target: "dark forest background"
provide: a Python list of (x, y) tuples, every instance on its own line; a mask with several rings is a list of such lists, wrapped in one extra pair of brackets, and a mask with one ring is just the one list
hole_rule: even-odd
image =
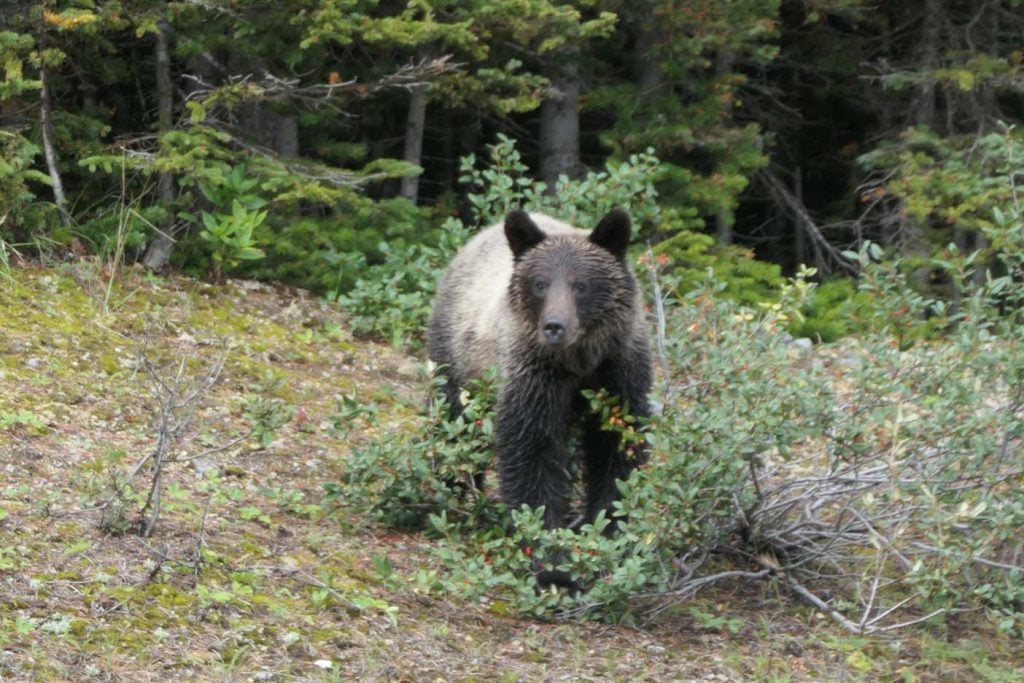
[(0, 3), (0, 236), (5, 260), (12, 255), (111, 256), (218, 277), (229, 272), (293, 283), (321, 291), (350, 288), (352, 253), (380, 263), (388, 246), (435, 242), (445, 217), (475, 217), (466, 200), (466, 165), (485, 158), (500, 135), (513, 139), (529, 171), (555, 193), (560, 175), (572, 179), (647, 153), (661, 211), (638, 224), (641, 237), (657, 245), (675, 239), (674, 262), (692, 258), (727, 270), (756, 256), (760, 284), (771, 284), (808, 263), (821, 279), (856, 271), (842, 253), (870, 239), (917, 271), (918, 282), (956, 296), (944, 282), (929, 282), (926, 263), (952, 246), (985, 254), (993, 209), (1012, 204), (1010, 175), (1019, 166), (1024, 10), (1016, 0), (805, 0), (577, 0), (463, 0), (456, 2), (366, 0), (8, 1)]

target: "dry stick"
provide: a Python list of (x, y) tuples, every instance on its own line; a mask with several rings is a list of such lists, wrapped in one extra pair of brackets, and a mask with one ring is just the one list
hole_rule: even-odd
[[(182, 358), (172, 382), (168, 383), (145, 355), (145, 347), (140, 350), (141, 363), (155, 385), (154, 392), (160, 404), (160, 421), (156, 447), (139, 462), (129, 476), (134, 477), (145, 462), (151, 459), (155, 460), (153, 477), (147, 499), (142, 509), (150, 512), (143, 534), (144, 538), (151, 536), (161, 509), (162, 476), (167, 454), (180, 441), (191, 422), (197, 402), (217, 382), (226, 361), (227, 350), (224, 349), (207, 376), (194, 385), (186, 395), (182, 397), (187, 358)], [(186, 408), (184, 416), (178, 417), (176, 412)]]
[(206, 450), (196, 454), (188, 456), (182, 456), (175, 459), (176, 462), (186, 462), (199, 459), (220, 452), (227, 450), (248, 439), (254, 434), (255, 429), (251, 429), (246, 432), (226, 443), (219, 446), (212, 447)]
[[(1003, 463), (1010, 451), (1012, 427), (1004, 432), (1000, 447), (1000, 452), (992, 469), (997, 475), (987, 487), (986, 494), (991, 494), (994, 487), (999, 483), (1006, 480), (1006, 477), (1001, 478), (997, 476), (1002, 468)], [(1016, 414), (1024, 404), (1024, 381), (1017, 381), (1015, 395), (1013, 400), (1007, 409), (1011, 416)]]
[(1019, 565), (1009, 564), (987, 559), (983, 557), (975, 557), (968, 554), (929, 545), (915, 540), (911, 545), (922, 550), (943, 555), (951, 556), (960, 559), (998, 569), (1002, 569), (1010, 571), (1024, 572), (1024, 565)]
[[(876, 555), (876, 570), (871, 582), (871, 589), (867, 600), (864, 606), (859, 624), (862, 631), (869, 622), (869, 617), (874, 606), (881, 577), (881, 574), (885, 564), (881, 559), (881, 555)], [(899, 603), (888, 611), (892, 611), (898, 607), (903, 603)], [(905, 599), (910, 600), (911, 598)]]
[[(411, 62), (402, 66), (398, 70), (375, 81), (361, 83), (354, 78), (342, 82), (301, 85), (300, 78), (282, 78), (262, 69), (261, 73), (229, 76), (225, 85), (234, 86), (253, 84), (252, 92), (259, 92), (259, 101), (284, 102), (304, 105), (314, 110), (328, 104), (333, 107), (335, 97), (343, 95), (365, 98), (387, 90), (398, 89), (410, 90), (418, 87), (427, 86), (438, 76), (460, 68), (462, 64), (451, 61), (451, 55), (445, 55), (437, 58), (421, 60), (417, 63)], [(196, 85), (186, 99), (204, 99), (225, 86), (206, 83), (201, 77), (187, 73), (184, 77)]]
[(70, 226), (70, 217), (67, 210), (67, 202), (60, 172), (57, 154), (54, 144), (51, 98), (48, 72), (46, 67), (42, 66), (39, 71), (40, 81), (40, 122), (45, 158), (51, 182), (54, 199), (62, 224), (66, 226)]
[(197, 581), (203, 560), (202, 553), (202, 549), (205, 545), (205, 525), (209, 509), (213, 496), (213, 490), (211, 490), (208, 495), (204, 505), (197, 534), (193, 563), (193, 571)]
[[(181, 381), (185, 371), (186, 359), (182, 358), (179, 365), (178, 371), (171, 388), (167, 389), (167, 398), (161, 402), (161, 417), (157, 445), (153, 455), (155, 461), (154, 468), (154, 473), (148, 497), (142, 511), (152, 510), (143, 533), (143, 537), (150, 537), (160, 512), (162, 475), (164, 457), (172, 439), (171, 432), (173, 428), (169, 426), (173, 417), (174, 399), (178, 393)], [(151, 365), (147, 364), (147, 368), (152, 372)], [(166, 386), (161, 380), (160, 385)]]
[[(678, 588), (665, 595), (678, 597), (682, 600), (687, 600), (691, 598), (702, 589), (723, 580), (736, 579), (762, 580), (777, 573), (775, 568), (767, 568), (757, 571), (733, 570), (718, 573), (697, 579), (687, 580)], [(654, 616), (676, 605), (679, 601), (667, 600), (648, 610), (647, 615)], [(651, 594), (655, 597), (659, 597), (663, 594)]]
[(853, 508), (853, 513), (869, 531), (872, 537), (895, 557), (896, 557), (904, 571), (909, 572), (913, 566), (912, 562), (901, 553), (894, 545), (888, 537), (880, 533), (871, 522), (863, 514), (860, 510)]
[[(871, 627), (901, 607), (918, 597), (917, 595), (911, 595), (893, 605), (873, 618), (864, 622), (869, 627)], [(886, 629), (890, 627), (881, 627)]]
[(663, 400), (667, 402), (671, 387), (671, 378), (668, 357), (666, 349), (666, 320), (663, 295), (657, 274), (656, 263), (650, 244), (647, 245), (647, 268), (650, 278), (655, 309), (656, 325), (657, 333), (655, 339), (658, 356), (662, 370), (665, 384)]
[(844, 616), (834, 608), (827, 604), (826, 602), (806, 588), (798, 581), (789, 574), (784, 574), (784, 578), (785, 584), (799, 596), (815, 608), (827, 614), (835, 621), (853, 633), (858, 634), (864, 633), (859, 625)]
[(819, 228), (809, 214), (805, 206), (774, 173), (766, 169), (762, 169), (757, 172), (757, 176), (764, 181), (773, 197), (789, 211), (802, 225), (816, 247), (827, 254), (844, 270), (851, 273), (855, 273), (855, 266), (837, 249), (826, 239)]

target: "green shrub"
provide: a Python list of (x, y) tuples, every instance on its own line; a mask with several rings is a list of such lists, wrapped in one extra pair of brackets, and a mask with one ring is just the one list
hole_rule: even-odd
[(838, 277), (823, 282), (814, 287), (809, 298), (799, 309), (800, 316), (786, 327), (794, 337), (806, 337), (816, 341), (828, 343), (857, 331), (853, 311), (856, 307), (866, 305), (862, 296), (858, 295), (856, 283), (853, 279)]
[(352, 288), (346, 292), (336, 292), (329, 294), (348, 313), (350, 326), (355, 332), (383, 338), (396, 347), (417, 348), (422, 342), (422, 336), (429, 318), (433, 297), (440, 274), (466, 237), (466, 231), (456, 219), (449, 219), (436, 246), (421, 242), (409, 246), (383, 241), (377, 245), (377, 250), (383, 257), (383, 262), (371, 265), (364, 254), (350, 254), (337, 258), (343, 265), (339, 272), (350, 270), (359, 274)]
[(50, 177), (34, 168), (35, 161), (41, 150), (19, 133), (12, 130), (2, 129), (0, 133), (0, 242), (22, 242), (45, 234), (58, 225), (58, 216), (56, 206), (50, 202), (41, 200), (33, 190), (33, 186), (50, 184)]
[[(592, 172), (578, 180), (560, 177), (554, 193), (545, 193), (546, 185), (530, 177), (513, 140), (500, 135), (485, 165), (479, 167), (473, 154), (461, 160), (461, 180), (470, 190), (466, 198), (473, 211), (469, 227), (452, 218), (443, 225), (439, 241), (418, 239), (411, 246), (395, 240), (380, 242), (372, 253), (382, 255), (384, 261), (375, 263), (364, 245), (357, 253), (336, 252), (331, 258), (338, 264), (339, 302), (351, 316), (354, 329), (414, 348), (423, 341), (417, 335), (425, 329), (437, 280), (459, 247), (472, 235), (471, 228), (479, 228), (497, 222), (513, 207), (542, 212), (582, 227), (595, 226), (608, 210), (618, 205), (627, 208), (632, 216), (635, 236), (669, 233), (675, 235), (657, 249), (666, 254), (686, 287), (701, 282), (709, 268), (725, 283), (727, 296), (749, 303), (776, 299), (783, 281), (777, 265), (756, 261), (748, 250), (737, 247), (715, 248), (712, 238), (685, 230), (676, 212), (661, 212), (654, 183), (660, 173), (658, 160), (650, 153), (633, 155), (623, 162), (610, 162), (604, 171)], [(345, 275), (354, 271), (361, 274), (350, 289), (345, 287)]]
[[(1024, 439), (1024, 280), (1024, 215), (997, 211), (988, 235), (996, 263), (982, 282), (970, 276), (977, 257), (951, 251), (931, 265), (959, 286), (958, 306), (919, 294), (907, 282), (904, 263), (884, 261), (882, 249), (868, 242), (855, 254), (861, 271), (856, 293), (843, 280), (814, 287), (806, 270), (771, 303), (752, 308), (738, 303), (710, 265), (701, 281), (665, 254), (650, 265), (664, 310), (656, 340), (662, 413), (641, 426), (614, 409), (614, 396), (584, 395), (625, 438), (647, 440), (651, 460), (620, 484), (617, 533), (605, 535), (606, 517), (576, 529), (544, 530), (537, 510), (506, 510), (490, 490), (477, 491), (471, 474), (491, 464), (492, 392), (472, 387), (465, 396), (466, 414), (450, 424), (439, 400), (429, 414), (399, 425), (384, 437), (354, 450), (343, 481), (329, 488), (338, 501), (358, 511), (369, 510), (384, 523), (424, 527), (435, 536), (439, 568), (420, 571), (416, 579), (424, 590), (486, 603), (501, 612), (627, 621), (685, 600), (707, 585), (729, 580), (770, 581), (856, 633), (882, 632), (963, 610), (984, 609), (1002, 631), (1024, 636), (1024, 465), (1020, 445)], [(414, 278), (391, 290), (357, 287), (348, 305), (371, 316), (427, 271), (426, 263), (463, 239), (462, 225), (451, 223), (453, 241), (425, 257)], [(810, 356), (787, 343), (786, 325), (839, 334), (838, 310), (860, 334), (837, 348), (820, 347)], [(508, 194), (530, 201), (537, 185), (492, 175), (502, 189), (478, 196), (481, 215), (507, 210)], [(543, 568), (567, 572), (585, 591), (537, 590), (534, 575)], [(425, 316), (424, 299), (402, 303), (391, 326)], [(398, 260), (386, 263), (366, 285), (399, 277)], [(703, 251), (699, 240), (678, 239), (674, 258)], [(514, 165), (506, 147), (500, 163)]]
[[(467, 475), (492, 462), (490, 392), (467, 392), (467, 414), (449, 425), (441, 406), (353, 453), (344, 481), (333, 489), (339, 500), (357, 510), (370, 510), (384, 523), (421, 527), (427, 517), (441, 566), (417, 576), (422, 589), (490, 604), (495, 609), (547, 618), (558, 615), (628, 622), (686, 599), (704, 586), (723, 580), (775, 581), (795, 596), (833, 595), (812, 604), (853, 630), (880, 630), (914, 618), (984, 606), (1003, 630), (1020, 633), (1024, 618), (1018, 557), (1024, 552), (1024, 491), (1018, 442), (1024, 435), (1020, 420), (1024, 382), (1024, 329), (999, 314), (991, 289), (970, 299), (945, 340), (902, 347), (892, 329), (880, 329), (812, 361), (789, 346), (783, 327), (794, 311), (783, 305), (752, 310), (720, 297), (720, 284), (682, 293), (671, 275), (662, 280), (668, 304), (664, 353), (672, 371), (661, 391), (665, 409), (638, 433), (629, 421), (608, 424), (648, 440), (651, 460), (620, 485), (618, 533), (604, 535), (605, 518), (577, 529), (543, 530), (537, 510), (507, 510), (495, 500), (496, 482), (481, 493), (466, 485)], [(567, 571), (586, 591), (536, 590), (534, 575), (542, 568)], [(900, 266), (865, 264), (865, 282), (889, 281)], [(903, 292), (868, 291), (885, 302), (880, 309), (903, 305)], [(606, 410), (610, 402), (591, 394), (596, 410)]]
[[(406, 528), (425, 528), (429, 514), (451, 514), (478, 524), (484, 515), (492, 513), (481, 491), (475, 488), (474, 475), (486, 469), (492, 458), (491, 440), (493, 432), (494, 376), (467, 384), (463, 394), (463, 413), (456, 421), (447, 421), (448, 408), (437, 384), (428, 415), (419, 418), (406, 428), (390, 431), (381, 438), (354, 450), (349, 459), (343, 482), (327, 486), (329, 497), (361, 510), (370, 510), (374, 517), (387, 525)], [(350, 400), (340, 407), (348, 419), (355, 415)], [(368, 425), (378, 418), (375, 411), (361, 412)]]
[(722, 295), (741, 303), (749, 305), (777, 301), (781, 287), (785, 281), (777, 264), (756, 260), (750, 250), (735, 245), (719, 246), (711, 236), (679, 229), (671, 231), (675, 234), (656, 245), (653, 252), (667, 260), (670, 270), (679, 279), (681, 287), (688, 289), (696, 287), (705, 280), (709, 271), (722, 286)]
[(282, 282), (305, 288), (320, 294), (349, 292), (360, 277), (365, 276), (367, 265), (382, 264), (387, 258), (380, 246), (389, 243), (394, 251), (412, 243), (420, 243), (426, 246), (437, 245), (439, 232), (428, 225), (427, 214), (402, 198), (338, 206), (333, 214), (315, 218), (270, 218), (255, 234), (266, 253), (265, 259), (244, 269), (243, 274), (259, 279)]

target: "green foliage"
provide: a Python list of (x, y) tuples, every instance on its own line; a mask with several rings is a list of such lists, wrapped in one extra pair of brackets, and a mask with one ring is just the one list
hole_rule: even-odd
[(719, 245), (708, 235), (677, 228), (679, 224), (670, 213), (665, 220), (671, 227), (671, 236), (656, 245), (654, 250), (658, 257), (679, 280), (680, 285), (684, 290), (698, 286), (710, 271), (722, 286), (722, 294), (743, 304), (752, 305), (776, 300), (784, 282), (779, 265), (756, 260), (751, 250), (733, 245)]
[(224, 268), (232, 268), (241, 261), (259, 259), (264, 256), (264, 251), (256, 247), (253, 235), (256, 228), (263, 223), (267, 215), (267, 211), (256, 211), (246, 208), (240, 201), (234, 200), (230, 214), (211, 214), (205, 211), (202, 217), (205, 228), (198, 236), (209, 244), (214, 262), (214, 278), (219, 280)]
[[(908, 268), (901, 262), (883, 262), (883, 249), (874, 243), (865, 241), (858, 252), (847, 252), (846, 256), (857, 260), (862, 268), (858, 286), (858, 305), (847, 309), (850, 319), (857, 329), (884, 334), (893, 338), (898, 348), (905, 349), (920, 340), (932, 338), (951, 322), (949, 315), (955, 313), (945, 301), (927, 296), (911, 285), (907, 274)], [(935, 266), (942, 267), (941, 262), (935, 262)]]
[(411, 243), (421, 243), (425, 246), (436, 245), (438, 231), (427, 226), (426, 213), (403, 199), (390, 199), (373, 202), (367, 201), (341, 204), (329, 215), (317, 218), (292, 218), (271, 216), (256, 229), (255, 238), (265, 252), (265, 258), (242, 265), (237, 272), (250, 277), (296, 285), (333, 298), (352, 289), (358, 279), (364, 276), (368, 266), (381, 264), (392, 252), (404, 249)]
[(623, 9), (624, 19), (645, 43), (642, 59), (648, 75), (645, 82), (614, 82), (597, 89), (587, 100), (587, 108), (612, 112), (616, 123), (601, 133), (601, 140), (619, 158), (644, 150), (661, 158), (663, 166), (658, 185), (663, 204), (686, 211), (679, 216), (681, 228), (695, 230), (704, 227), (706, 217), (718, 215), (731, 224), (740, 193), (747, 187), (751, 173), (767, 163), (762, 132), (757, 124), (735, 121), (732, 113), (743, 105), (740, 93), (748, 78), (732, 66), (735, 59), (764, 64), (775, 58), (779, 0), (746, 0), (724, 3), (709, 0), (682, 3), (677, 0), (656, 0)]
[[(33, 184), (49, 185), (50, 177), (32, 167), (41, 150), (17, 128), (5, 126), (0, 132), (0, 244), (42, 234), (57, 221), (55, 207), (47, 202), (39, 200), (32, 188)], [(0, 104), (24, 94), (33, 92), (40, 87), (40, 81), (26, 78), (25, 70), (35, 44), (31, 36), (0, 30), (0, 62), (5, 70), (0, 82)]]
[[(642, 432), (613, 397), (585, 394), (609, 429), (647, 442), (651, 460), (620, 485), (621, 499), (616, 505), (617, 532), (608, 536), (604, 516), (577, 529), (543, 530), (538, 510), (506, 510), (474, 489), (468, 475), (489, 464), (491, 402), (467, 394), (467, 414), (450, 425), (438, 411), (357, 451), (344, 483), (334, 488), (338, 498), (389, 523), (421, 524), (427, 512), (443, 568), (419, 575), (421, 589), (481, 601), (495, 609), (543, 617), (558, 615), (628, 621), (721, 577), (709, 557), (752, 557), (782, 582), (799, 581), (833, 593), (836, 614), (871, 630), (879, 613), (897, 622), (907, 605), (918, 615), (983, 606), (1000, 629), (1019, 635), (1024, 618), (1024, 579), (1019, 566), (1024, 505), (1018, 444), (1024, 375), (1024, 320), (1005, 303), (1023, 301), (1024, 221), (1019, 213), (998, 212), (989, 231), (1001, 274), (975, 284), (970, 276), (976, 259), (953, 252), (933, 265), (963, 287), (958, 309), (912, 291), (900, 263), (881, 262), (882, 248), (869, 243), (856, 255), (862, 270), (857, 294), (841, 283), (824, 286), (825, 310), (836, 310), (831, 301), (850, 298), (841, 310), (870, 332), (812, 362), (789, 346), (784, 327), (802, 319), (824, 327), (831, 319), (816, 315), (809, 270), (790, 285), (776, 304), (752, 310), (721, 296), (726, 286), (711, 279), (697, 289), (670, 271), (659, 276), (667, 310), (663, 352), (671, 373), (664, 387), (665, 408)], [(535, 588), (534, 575), (544, 569), (564, 571), (587, 590), (578, 594)]]
[(30, 434), (37, 435), (46, 434), (49, 430), (46, 421), (42, 416), (27, 410), (19, 410), (15, 411), (0, 411), (0, 431), (8, 431), (17, 428), (25, 428)]
[(1013, 129), (981, 136), (971, 135), (943, 137), (925, 128), (907, 129), (897, 140), (884, 143), (859, 159), (870, 170), (885, 174), (887, 182), (873, 190), (873, 198), (886, 198), (897, 204), (903, 229), (920, 236), (910, 250), (915, 258), (905, 260), (909, 269), (931, 266), (930, 258), (937, 257), (951, 243), (959, 243), (970, 236), (994, 228), (992, 208), (1010, 209), (1014, 202), (1014, 188), (1017, 183), (1024, 154), (1024, 138), (1019, 130)]
[(473, 211), (473, 219), (476, 226), (489, 225), (501, 219), (511, 208), (522, 208), (545, 213), (582, 227), (593, 227), (612, 207), (621, 206), (629, 210), (637, 231), (645, 226), (649, 229), (656, 225), (661, 214), (657, 201), (657, 193), (653, 184), (659, 170), (659, 161), (649, 152), (632, 155), (626, 162), (609, 163), (603, 171), (589, 173), (579, 180), (560, 177), (552, 193), (546, 193), (546, 184), (532, 178), (513, 140), (500, 134), (497, 142), (489, 147), (487, 161), (480, 168), (473, 154), (462, 159), (460, 181), (469, 188), (466, 199)]
[(441, 248), (422, 245), (413, 245), (404, 249), (397, 249), (382, 241), (377, 248), (386, 257), (383, 263), (368, 267), (362, 255), (352, 255), (345, 266), (367, 274), (357, 279), (351, 291), (336, 295), (336, 301), (348, 314), (351, 328), (356, 332), (385, 339), (394, 346), (414, 348), (420, 345), (430, 312), (438, 274), (451, 253)]
[(32, 92), (41, 88), (41, 82), (37, 79), (27, 78), (25, 73), (27, 64), (36, 45), (35, 41), (31, 35), (17, 33), (13, 31), (5, 30), (0, 32), (0, 60), (3, 64), (5, 72), (3, 80), (0, 80), (0, 101), (8, 100), (28, 92)]
[(866, 317), (865, 312), (870, 310), (869, 294), (858, 292), (856, 282), (850, 278), (836, 277), (814, 285), (810, 290), (809, 295), (802, 300), (798, 310), (799, 315), (786, 326), (794, 337), (805, 337), (817, 341), (828, 343), (859, 331), (857, 320)]
[(261, 447), (265, 448), (270, 445), (278, 429), (292, 420), (295, 414), (295, 406), (274, 395), (281, 393), (284, 387), (284, 381), (270, 370), (266, 370), (262, 380), (253, 387), (254, 396), (247, 400), (243, 409), (243, 415), (250, 423), (252, 427), (252, 434)]
[(34, 218), (43, 219), (44, 225), (47, 218), (45, 209), (48, 205), (44, 202), (36, 202), (37, 196), (30, 190), (31, 182), (49, 184), (49, 177), (31, 167), (39, 152), (38, 148), (16, 132), (4, 130), (0, 130), (0, 226), (5, 226), (4, 231), (11, 230), (11, 226), (18, 226), (31, 223)]
[(139, 515), (145, 500), (145, 494), (137, 489), (127, 471), (125, 464), (127, 453), (120, 449), (110, 449), (103, 452), (84, 466), (86, 477), (82, 499), (83, 504), (97, 507), (101, 513), (98, 523), (100, 529), (116, 535), (124, 534), (137, 529), (140, 523)]
[[(454, 421), (447, 420), (448, 407), (439, 391), (435, 391), (429, 414), (408, 429), (387, 432), (381, 437), (352, 451), (342, 483), (327, 485), (328, 497), (358, 509), (369, 510), (375, 518), (393, 527), (424, 528), (429, 513), (447, 514), (475, 522), (494, 513), (482, 492), (475, 488), (474, 475), (485, 470), (490, 462), (494, 423), (491, 410), (494, 398), (493, 375), (485, 380), (469, 383), (462, 394), (463, 414)], [(377, 411), (362, 412), (362, 419), (370, 425), (375, 425)], [(353, 415), (353, 406), (342, 405), (342, 414)]]
[(590, 412), (601, 417), (602, 430), (617, 433), (619, 437), (619, 447), (625, 450), (628, 457), (635, 457), (636, 449), (647, 441), (642, 431), (643, 425), (630, 413), (628, 403), (623, 404), (619, 396), (608, 394), (607, 390), (602, 388), (596, 391), (592, 390), (582, 390), (581, 394), (588, 403)]

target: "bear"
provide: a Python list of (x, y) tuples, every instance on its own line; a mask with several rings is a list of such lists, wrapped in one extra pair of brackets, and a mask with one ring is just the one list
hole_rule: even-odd
[(652, 363), (640, 287), (625, 258), (631, 235), (631, 219), (622, 208), (614, 208), (589, 232), (542, 214), (513, 209), (502, 222), (481, 231), (460, 250), (440, 280), (428, 332), (428, 355), (443, 376), (445, 396), (453, 419), (461, 413), (460, 394), (463, 383), (495, 365), (500, 379), (496, 409), (495, 446), (501, 497), (511, 509), (542, 507), (545, 529), (566, 526), (572, 487), (571, 436), (578, 432), (586, 497), (584, 521), (592, 522), (602, 510), (612, 519), (612, 505), (619, 495), (616, 480), (628, 478), (632, 470), (646, 460), (643, 445), (627, 454), (617, 432), (601, 430), (601, 416), (593, 414), (580, 391), (604, 389), (627, 405), (632, 416), (649, 418)]

